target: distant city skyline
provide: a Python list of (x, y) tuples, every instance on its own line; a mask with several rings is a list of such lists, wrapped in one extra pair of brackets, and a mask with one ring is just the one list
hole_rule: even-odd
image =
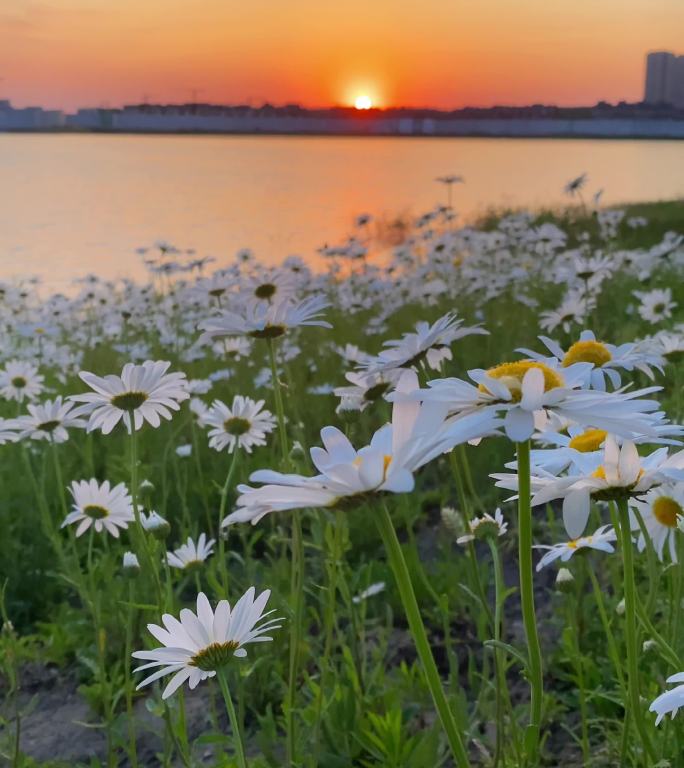
[(402, 106), (453, 109), (461, 107), (545, 103), (567, 106), (642, 100), (645, 52), (680, 49), (684, 19), (684, 3), (679, 0), (529, 0), (481, 0), (477, 3), (449, 0), (348, 0), (343, 4), (322, 0), (119, 0), (115, 5), (101, 0), (4, 0), (0, 13), (0, 96), (19, 106), (38, 105), (70, 111), (82, 106), (117, 106), (139, 102), (298, 103), (306, 107), (351, 105), (362, 96), (380, 107)]

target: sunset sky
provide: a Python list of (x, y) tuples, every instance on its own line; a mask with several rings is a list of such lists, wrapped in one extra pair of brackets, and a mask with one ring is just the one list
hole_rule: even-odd
[(645, 51), (683, 48), (684, 0), (342, 0), (0, 0), (0, 98), (10, 98), (15, 105), (38, 104), (69, 109), (79, 106), (117, 105), (144, 100), (170, 102), (197, 100), (228, 103), (298, 102), (310, 107), (351, 103), (363, 93), (380, 106), (432, 106), (450, 108), (468, 105), (555, 103), (568, 105), (641, 99)]

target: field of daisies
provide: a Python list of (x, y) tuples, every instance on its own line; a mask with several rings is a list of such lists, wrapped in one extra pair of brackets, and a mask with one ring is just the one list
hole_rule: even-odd
[(519, 213), (489, 217), (476, 227), (459, 227), (448, 205), (392, 228), (361, 215), (348, 242), (321, 248), (314, 270), (296, 256), (267, 268), (247, 250), (221, 264), (162, 242), (141, 252), (149, 280), (111, 282), (87, 275), (66, 295), (51, 295), (33, 280), (0, 284), (0, 453), (0, 761), (7, 766), (214, 766), (226, 768), (389, 768), (684, 765), (684, 592), (684, 234), (683, 203), (616, 209), (595, 208), (579, 204), (556, 215)]

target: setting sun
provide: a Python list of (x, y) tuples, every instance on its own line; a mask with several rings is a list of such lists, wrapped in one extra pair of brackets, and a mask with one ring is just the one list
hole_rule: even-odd
[(357, 110), (367, 110), (372, 108), (373, 104), (371, 98), (367, 95), (358, 95), (355, 100), (354, 105)]

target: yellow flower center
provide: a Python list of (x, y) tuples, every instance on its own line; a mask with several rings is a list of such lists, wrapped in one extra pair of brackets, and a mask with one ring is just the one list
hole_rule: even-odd
[(239, 647), (239, 643), (233, 640), (222, 643), (215, 642), (203, 648), (192, 656), (188, 664), (207, 672), (211, 671), (215, 671), (227, 665), (231, 660), (235, 650)]
[(603, 343), (591, 340), (579, 341), (571, 345), (566, 354), (562, 362), (562, 367), (567, 367), (575, 363), (582, 362), (587, 362), (592, 363), (598, 367), (602, 366), (612, 359), (611, 353)]
[[(510, 392), (514, 401), (519, 402), (522, 396), (522, 381), (528, 370), (535, 368), (543, 372), (545, 392), (565, 385), (562, 377), (554, 370), (543, 363), (530, 360), (522, 360), (522, 361), (502, 363), (486, 371), (488, 376), (499, 381), (505, 385)], [(478, 388), (482, 392), (490, 394), (485, 384), (481, 383)]]
[(604, 430), (594, 429), (589, 429), (573, 438), (569, 441), (569, 447), (583, 453), (592, 452), (598, 450), (605, 440), (607, 434)]
[(678, 519), (684, 512), (681, 505), (676, 501), (670, 497), (664, 496), (660, 496), (654, 502), (652, 506), (652, 512), (654, 516), (661, 525), (672, 528), (676, 528)]

